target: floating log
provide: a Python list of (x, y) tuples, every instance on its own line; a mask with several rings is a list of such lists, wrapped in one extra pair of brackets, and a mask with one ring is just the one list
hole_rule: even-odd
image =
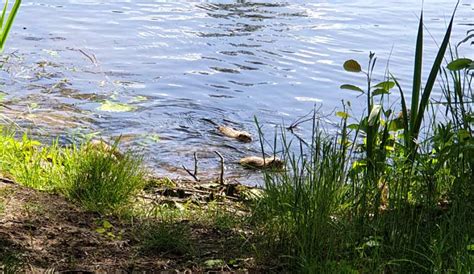
[(224, 126), (218, 126), (218, 130), (224, 135), (238, 140), (244, 142), (251, 142), (252, 140), (251, 134), (245, 131), (236, 130), (236, 129), (230, 127)]
[(246, 157), (242, 158), (239, 162), (243, 166), (257, 169), (261, 169), (270, 168), (279, 169), (283, 168), (284, 162), (280, 159), (276, 157), (266, 157), (264, 158), (256, 156), (249, 156), (251, 157)]

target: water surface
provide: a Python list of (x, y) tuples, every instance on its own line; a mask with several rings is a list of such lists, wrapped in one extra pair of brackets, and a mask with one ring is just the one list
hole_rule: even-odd
[[(198, 152), (201, 170), (217, 178), (219, 160), (213, 151), (219, 151), (227, 160), (227, 176), (236, 176), (240, 181), (251, 183), (259, 181), (256, 173), (242, 170), (236, 163), (240, 157), (258, 153), (258, 142), (243, 144), (219, 135), (213, 123), (224, 124), (255, 133), (254, 116), (259, 118), (267, 134), (273, 134), (275, 125), (282, 123), (289, 124), (312, 109), (315, 104), (322, 104), (321, 112), (329, 113), (341, 104), (341, 100), (351, 100), (355, 114), (364, 110), (356, 92), (342, 91), (338, 87), (344, 83), (363, 83), (361, 76), (343, 72), (341, 66), (346, 59), (354, 58), (365, 64), (370, 50), (379, 55), (378, 78), (384, 73), (387, 60), (391, 54), (390, 69), (408, 89), (421, 1), (405, 0), (263, 1), (177, 1), (125, 0), (109, 1), (87, 0), (24, 1), (8, 42), (1, 79), (3, 83), (1, 97), (12, 109), (4, 111), (5, 116), (41, 136), (57, 136), (66, 131), (75, 135), (97, 133), (105, 137), (123, 136), (123, 145), (141, 149), (149, 164), (159, 175), (186, 176), (180, 165), (193, 166), (192, 154)], [(425, 0), (425, 20), (427, 31), (426, 40), (427, 60), (435, 53), (437, 43), (441, 40), (455, 1)], [(467, 30), (474, 28), (473, 1), (463, 1), (456, 17), (453, 41), (464, 39)], [(310, 125), (299, 128), (299, 134), (306, 136)], [(465, 46), (464, 54), (473, 56), (469, 46)]]

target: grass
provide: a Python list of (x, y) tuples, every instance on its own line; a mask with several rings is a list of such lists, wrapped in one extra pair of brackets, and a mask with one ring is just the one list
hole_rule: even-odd
[(81, 147), (62, 147), (55, 143), (49, 146), (43, 145), (39, 142), (31, 139), (25, 134), (20, 141), (16, 139), (14, 133), (4, 130), (0, 137), (0, 169), (5, 176), (10, 177), (23, 185), (41, 190), (61, 193), (88, 210), (103, 213), (117, 213), (128, 205), (132, 197), (144, 187), (145, 181), (144, 177), (145, 173), (141, 165), (141, 159), (130, 152), (118, 156), (116, 147), (97, 147), (87, 143)]
[(8, 7), (8, 0), (6, 0), (3, 7), (1, 16), (0, 17), (0, 51), (4, 50), (3, 49), (9, 33), (13, 24), (13, 22), (19, 9), (21, 4), (21, 0), (15, 0), (15, 2), (12, 7), (8, 16), (7, 18), (6, 14)]
[(136, 228), (135, 234), (139, 241), (140, 250), (146, 254), (163, 254), (186, 255), (192, 255), (194, 252), (193, 242), (191, 240), (191, 230), (189, 226), (184, 224), (174, 223), (170, 220), (162, 222), (151, 221), (145, 222)]
[(11, 274), (20, 272), (22, 269), (24, 264), (21, 258), (21, 253), (15, 248), (14, 244), (7, 239), (1, 237), (4, 235), (0, 235), (0, 272), (2, 273)]
[[(286, 173), (265, 173), (265, 191), (263, 197), (256, 202), (253, 212), (252, 221), (258, 225), (262, 225), (262, 233), (272, 235), (261, 249), (266, 250), (273, 250), (268, 255), (276, 259), (284, 261), (292, 268), (301, 269), (306, 269), (311, 272), (323, 271), (321, 263), (338, 252), (338, 239), (334, 235), (335, 229), (339, 224), (333, 219), (340, 207), (338, 203), (349, 189), (345, 184), (342, 171), (343, 157), (335, 139), (327, 138), (317, 129), (317, 125), (315, 122), (312, 141), (307, 153), (291, 154), (292, 144), (288, 143), (284, 132), (282, 132), (282, 142), (283, 160), (288, 163)], [(280, 253), (280, 258), (273, 256)], [(291, 246), (282, 243), (293, 243)]]
[(141, 160), (137, 157), (129, 153), (119, 158), (113, 153), (116, 149), (115, 147), (110, 150), (103, 151), (92, 149), (86, 147), (75, 152), (65, 166), (64, 192), (72, 199), (79, 202), (86, 209), (101, 212), (112, 212), (117, 211), (129, 204), (131, 198), (144, 187), (144, 172), (141, 166)]

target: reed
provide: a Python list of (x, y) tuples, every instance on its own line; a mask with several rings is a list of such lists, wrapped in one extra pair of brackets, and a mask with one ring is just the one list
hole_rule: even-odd
[(19, 9), (21, 4), (21, 0), (15, 0), (14, 4), (9, 13), (7, 17), (8, 2), (9, 4), (8, 0), (6, 0), (0, 17), (0, 51), (3, 51), (8, 35), (9, 34), (13, 24), (14, 20)]

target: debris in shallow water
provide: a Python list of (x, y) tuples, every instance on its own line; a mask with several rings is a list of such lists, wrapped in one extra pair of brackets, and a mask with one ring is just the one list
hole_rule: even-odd
[(137, 103), (144, 102), (148, 100), (148, 98), (144, 96), (137, 96), (133, 97), (129, 102), (132, 103)]
[(102, 111), (111, 112), (130, 112), (136, 110), (136, 107), (132, 106), (127, 104), (110, 101), (108, 100), (106, 100), (100, 104), (102, 105), (98, 107), (98, 110)]
[(218, 130), (223, 134), (228, 137), (234, 138), (240, 141), (245, 142), (251, 142), (252, 140), (251, 134), (245, 131), (242, 131), (236, 130), (230, 127), (224, 126), (218, 126)]
[(247, 167), (258, 169), (272, 168), (279, 169), (283, 168), (284, 163), (282, 160), (277, 157), (266, 157), (264, 158), (256, 156), (251, 156), (249, 157), (245, 157), (240, 160), (239, 163), (244, 166)]

